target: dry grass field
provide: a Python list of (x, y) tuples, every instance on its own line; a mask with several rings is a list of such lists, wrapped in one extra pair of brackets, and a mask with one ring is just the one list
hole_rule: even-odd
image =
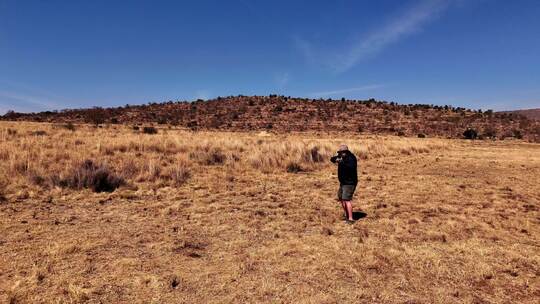
[[(165, 128), (152, 135), (121, 125), (94, 127), (15, 122), (0, 122), (0, 303), (538, 303), (540, 296), (540, 145), (516, 141), (476, 141), (349, 134), (309, 133), (195, 132)], [(342, 210), (334, 199), (338, 184), (335, 167), (327, 160), (341, 142), (347, 143), (359, 160), (360, 181), (353, 205), (359, 220), (351, 226), (340, 220)]]

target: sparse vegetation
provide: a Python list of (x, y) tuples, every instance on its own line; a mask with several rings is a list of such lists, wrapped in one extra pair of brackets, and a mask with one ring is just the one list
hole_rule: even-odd
[(324, 157), (320, 152), (320, 148), (317, 146), (313, 146), (309, 151), (309, 155), (308, 153), (309, 158), (308, 161), (311, 161), (316, 163), (318, 162), (322, 162), (326, 159)]
[[(538, 219), (540, 159), (539, 145), (520, 141), (467, 141), (454, 139), (397, 137), (359, 134), (354, 130), (333, 133), (215, 132), (170, 129), (152, 137), (133, 131), (131, 124), (98, 128), (79, 124), (75, 133), (44, 123), (0, 122), (0, 192), (6, 199), (0, 203), (0, 230), (9, 232), (0, 236), (0, 302), (56, 302), (239, 302), (335, 302), (434, 303), (473, 302), (491, 298), (496, 302), (535, 303), (538, 288), (533, 284), (538, 265), (534, 237), (540, 233)], [(347, 143), (359, 160), (360, 181), (354, 201), (355, 211), (368, 214), (354, 225), (344, 225), (339, 219), (342, 211), (335, 201), (337, 186), (336, 167), (328, 161), (340, 143)], [(96, 172), (101, 171), (126, 184), (118, 188), (111, 180)], [(30, 136), (34, 130), (44, 130), (48, 136)]]
[(492, 126), (488, 126), (484, 129), (483, 135), (487, 138), (493, 139), (497, 137), (497, 130)]
[[(153, 124), (175, 126), (197, 130), (269, 130), (281, 132), (286, 131), (356, 131), (365, 134), (378, 134), (408, 136), (416, 134), (420, 131), (433, 137), (444, 137), (461, 138), (462, 130), (469, 126), (487, 137), (495, 137), (490, 134), (483, 134), (483, 130), (489, 129), (497, 131), (497, 135), (509, 134), (513, 129), (519, 129), (524, 140), (540, 142), (540, 135), (535, 134), (535, 128), (540, 126), (540, 121), (532, 119), (538, 111), (511, 113), (496, 113), (490, 110), (484, 112), (457, 107), (420, 104), (399, 105), (393, 102), (371, 100), (346, 100), (291, 98), (277, 95), (263, 96), (239, 96), (220, 97), (214, 100), (189, 102), (185, 101), (157, 103), (153, 102), (145, 105), (113, 108), (100, 108), (69, 110), (58, 112), (47, 112), (27, 114), (12, 112), (0, 117), (3, 120), (22, 120), (64, 123), (90, 123), (98, 125), (108, 122), (115, 124)], [(532, 113), (528, 118), (522, 114)]]
[(85, 122), (94, 124), (95, 126), (102, 124), (106, 121), (108, 115), (108, 111), (105, 109), (98, 107), (94, 107), (96, 108), (88, 109), (83, 113), (85, 115), (80, 115), (85, 118)]
[(303, 171), (302, 167), (297, 163), (293, 162), (291, 162), (287, 164), (286, 168), (287, 172), (292, 173), (297, 173)]
[(0, 177), (0, 203), (2, 203), (6, 201), (7, 200), (5, 196), (6, 195), (7, 181), (3, 178), (5, 177)]
[(69, 122), (63, 125), (63, 127), (67, 130), (71, 131), (75, 131), (76, 129), (75, 125), (73, 123)]
[(469, 128), (463, 132), (463, 137), (466, 139), (472, 140), (477, 139), (478, 135), (477, 131), (471, 128)]
[(157, 134), (158, 132), (158, 131), (155, 127), (147, 126), (143, 128), (143, 133), (146, 134)]
[(85, 161), (77, 165), (71, 170), (67, 176), (58, 178), (53, 178), (54, 185), (62, 187), (68, 187), (76, 189), (88, 188), (95, 192), (112, 192), (125, 183), (123, 179), (110, 171), (110, 170), (106, 165), (98, 164), (91, 160), (85, 160)]
[(42, 130), (37, 130), (29, 132), (29, 135), (34, 136), (43, 136), (47, 135), (47, 132)]
[(168, 175), (174, 183), (175, 186), (180, 186), (187, 182), (191, 176), (191, 173), (189, 169), (186, 164), (176, 164), (174, 165), (168, 169)]
[(205, 146), (200, 148), (193, 151), (189, 154), (190, 159), (195, 160), (198, 164), (203, 165), (218, 165), (223, 164), (226, 160), (226, 156), (221, 150), (221, 148), (209, 146)]

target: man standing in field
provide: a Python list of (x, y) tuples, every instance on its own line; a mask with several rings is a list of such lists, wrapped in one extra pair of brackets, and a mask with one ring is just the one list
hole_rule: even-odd
[(354, 223), (352, 207), (352, 200), (355, 189), (358, 182), (357, 171), (357, 160), (354, 154), (350, 151), (345, 144), (340, 145), (336, 156), (331, 157), (330, 161), (333, 163), (337, 163), (338, 167), (338, 177), (340, 184), (337, 195), (345, 213), (345, 219), (348, 224)]

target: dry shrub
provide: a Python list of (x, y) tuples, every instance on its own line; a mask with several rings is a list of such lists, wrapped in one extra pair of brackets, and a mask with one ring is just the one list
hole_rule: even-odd
[(6, 149), (7, 150), (2, 149), (1, 151), (0, 149), (0, 161), (5, 161), (9, 159), (10, 157), (9, 151)]
[(76, 130), (76, 128), (74, 124), (70, 122), (67, 123), (63, 125), (62, 124), (62, 128), (66, 129), (67, 130), (72, 131), (72, 132)]
[(303, 171), (303, 169), (298, 163), (294, 162), (291, 162), (287, 164), (286, 168), (287, 172), (292, 173), (297, 173)]
[(33, 184), (40, 186), (45, 186), (47, 181), (45, 177), (35, 171), (30, 171), (32, 172), (28, 172), (27, 176), (30, 182)]
[(218, 149), (216, 149), (206, 154), (205, 160), (207, 165), (210, 165), (221, 164), (225, 162), (226, 156)]
[(86, 160), (79, 164), (74, 168), (71, 171), (65, 178), (53, 178), (53, 184), (62, 187), (68, 187), (74, 189), (88, 188), (95, 192), (112, 192), (119, 187), (125, 184), (124, 179), (110, 171), (108, 167), (102, 164), (97, 164), (90, 160)]
[(214, 147), (206, 147), (206, 149), (197, 149), (189, 154), (190, 159), (194, 160), (203, 165), (219, 165), (224, 163), (227, 158), (220, 148)]
[(29, 135), (34, 136), (43, 136), (47, 135), (47, 132), (42, 130), (35, 130), (37, 131), (33, 131), (29, 132)]
[(315, 146), (310, 149), (304, 152), (304, 159), (308, 162), (323, 162), (325, 158), (323, 156), (320, 152), (320, 148), (317, 146)]
[(174, 183), (175, 186), (180, 186), (184, 184), (188, 181), (191, 176), (191, 172), (186, 162), (177, 162), (176, 164), (171, 167), (167, 168), (166, 172), (162, 176), (162, 178), (170, 180)]
[(11, 164), (11, 171), (19, 174), (24, 175), (28, 172), (29, 168), (29, 163), (28, 159), (17, 159), (19, 160), (14, 160)]
[[(478, 136), (478, 132), (476, 130), (468, 128), (468, 129), (463, 132), (463, 137), (466, 139), (476, 139)], [(487, 132), (485, 132), (484, 136), (490, 137)]]
[(130, 159), (123, 160), (120, 165), (120, 169), (119, 172), (123, 178), (125, 178), (130, 179), (135, 177), (140, 173), (140, 169), (139, 168), (133, 159), (129, 158)]
[(111, 147), (107, 146), (108, 147), (100, 147), (100, 149), (103, 155), (113, 156), (115, 154), (115, 150)]
[(161, 171), (162, 171), (161, 167), (155, 160), (151, 160), (151, 161), (145, 163), (141, 171), (142, 173), (137, 177), (137, 181), (155, 181), (161, 177)]
[(146, 134), (157, 134), (158, 132), (158, 130), (154, 127), (144, 127), (143, 129), (143, 133)]
[(143, 149), (144, 152), (154, 152), (160, 154), (164, 154), (165, 152), (161, 142), (154, 142), (143, 145), (140, 147), (138, 148)]
[(2, 177), (0, 177), (0, 202), (3, 202), (7, 200), (5, 196), (7, 193), (7, 186), (8, 184), (6, 180)]

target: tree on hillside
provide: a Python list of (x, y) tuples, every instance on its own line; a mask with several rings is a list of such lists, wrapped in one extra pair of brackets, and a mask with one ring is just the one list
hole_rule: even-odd
[(104, 123), (107, 117), (106, 110), (100, 107), (95, 107), (93, 108), (88, 110), (85, 118), (86, 122), (91, 123), (97, 125)]
[(470, 139), (472, 140), (477, 138), (478, 136), (478, 135), (477, 131), (469, 127), (470, 128), (466, 128), (468, 129), (464, 131), (463, 135), (466, 139)]
[(9, 119), (16, 118), (17, 114), (16, 112), (12, 110), (8, 110), (6, 114), (5, 113), (4, 117)]

